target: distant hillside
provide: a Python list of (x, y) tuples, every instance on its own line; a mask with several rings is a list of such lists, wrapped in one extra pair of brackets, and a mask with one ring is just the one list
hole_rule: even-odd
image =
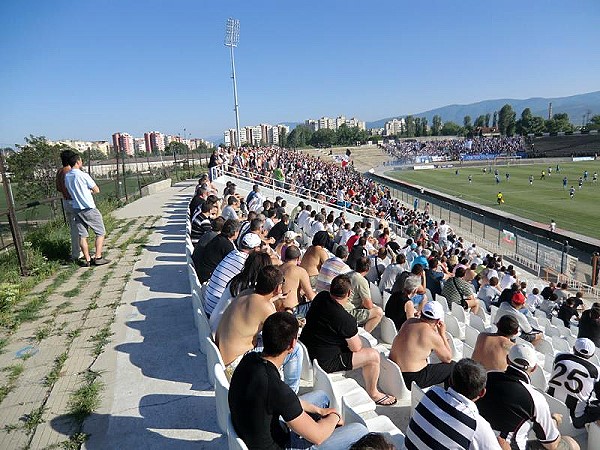
[[(464, 116), (470, 115), (473, 121), (480, 115), (488, 113), (493, 115), (493, 111), (499, 111), (506, 103), (511, 105), (519, 117), (523, 109), (529, 107), (534, 115), (538, 115), (547, 118), (548, 110), (548, 104), (552, 101), (553, 113), (567, 113), (572, 123), (576, 125), (581, 123), (583, 115), (590, 111), (591, 115), (600, 114), (600, 91), (566, 97), (552, 98), (506, 99), (487, 100), (466, 105), (450, 105), (420, 113), (412, 114), (416, 117), (426, 117), (431, 125), (433, 115), (440, 115), (443, 122), (452, 121), (462, 126)], [(394, 118), (390, 117), (372, 122), (367, 122), (367, 128), (381, 128), (388, 121)], [(407, 114), (401, 114), (395, 117), (403, 117)]]

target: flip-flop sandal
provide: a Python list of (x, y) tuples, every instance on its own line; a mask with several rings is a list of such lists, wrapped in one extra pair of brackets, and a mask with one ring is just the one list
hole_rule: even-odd
[[(375, 402), (376, 405), (383, 406), (391, 406), (397, 403), (397, 399), (389, 395), (384, 395), (384, 396), (376, 401)], [(393, 401), (388, 403), (387, 404), (386, 400), (393, 398)]]

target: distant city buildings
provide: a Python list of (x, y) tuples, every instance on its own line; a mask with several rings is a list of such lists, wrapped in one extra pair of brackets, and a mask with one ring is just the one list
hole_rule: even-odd
[(353, 117), (349, 119), (342, 115), (334, 119), (325, 116), (318, 119), (309, 119), (305, 120), (304, 125), (311, 129), (313, 131), (317, 131), (320, 129), (331, 129), (336, 130), (344, 124), (349, 127), (357, 127), (362, 130), (366, 130), (366, 123), (357, 119)]
[[(256, 126), (246, 126), (240, 129), (240, 145), (248, 144), (253, 146), (268, 145), (281, 145), (280, 138), (281, 136), (289, 134), (289, 127), (281, 124), (275, 125), (265, 124), (261, 124)], [(236, 140), (237, 130), (232, 128), (225, 131), (223, 135), (225, 146), (231, 146), (235, 144)]]
[(51, 145), (63, 144), (75, 149), (80, 153), (83, 153), (89, 150), (95, 150), (107, 155), (112, 147), (108, 141), (89, 141), (77, 140), (65, 139), (67, 140), (47, 141)]
[(384, 135), (388, 136), (393, 135), (399, 135), (403, 133), (406, 129), (406, 123), (404, 118), (397, 119), (395, 118), (389, 121), (384, 124)]

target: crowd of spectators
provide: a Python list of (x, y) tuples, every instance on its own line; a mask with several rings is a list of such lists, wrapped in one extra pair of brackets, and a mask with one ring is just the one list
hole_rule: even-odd
[(424, 157), (436, 158), (437, 161), (450, 160), (459, 160), (466, 155), (501, 155), (510, 156), (526, 150), (527, 146), (525, 139), (521, 136), (511, 137), (502, 136), (494, 137), (482, 137), (460, 139), (422, 140), (405, 140), (382, 145), (383, 149), (398, 162), (408, 164), (417, 162)]

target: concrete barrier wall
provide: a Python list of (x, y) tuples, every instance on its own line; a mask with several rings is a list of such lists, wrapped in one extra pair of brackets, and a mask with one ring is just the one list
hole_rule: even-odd
[(141, 196), (143, 197), (162, 191), (171, 187), (171, 179), (167, 177), (167, 179), (156, 182), (143, 187), (142, 186), (141, 192)]

